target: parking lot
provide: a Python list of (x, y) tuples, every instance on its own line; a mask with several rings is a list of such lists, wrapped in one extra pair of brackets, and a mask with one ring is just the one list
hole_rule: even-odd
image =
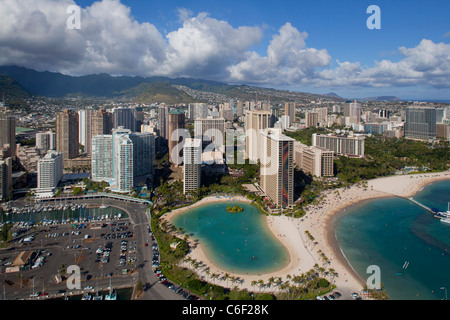
[[(64, 271), (69, 265), (79, 265), (81, 273), (81, 288), (89, 287), (96, 291), (108, 288), (111, 279), (114, 287), (131, 286), (136, 282), (132, 272), (136, 270), (137, 254), (137, 242), (134, 236), (133, 227), (128, 218), (119, 220), (105, 220), (94, 223), (87, 223), (83, 225), (64, 224), (45, 226), (29, 226), (17, 223), (13, 231), (14, 235), (8, 248), (0, 251), (0, 263), (1, 277), (5, 285), (4, 293), (7, 299), (29, 298), (32, 293), (44, 295), (61, 295), (70, 293), (65, 282), (61, 282)], [(20, 271), (13, 267), (26, 255), (28, 262)]]

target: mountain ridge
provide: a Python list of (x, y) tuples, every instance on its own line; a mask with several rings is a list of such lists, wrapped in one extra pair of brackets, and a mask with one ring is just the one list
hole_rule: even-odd
[[(39, 71), (19, 66), (11, 65), (9, 66), (0, 66), (0, 75), (4, 75), (13, 79), (16, 85), (20, 86), (24, 92), (24, 96), (30, 95), (61, 98), (66, 97), (100, 97), (133, 99), (140, 103), (163, 102), (171, 104), (198, 102), (206, 102), (210, 103), (223, 102), (235, 98), (243, 101), (250, 100), (267, 100), (273, 103), (281, 103), (289, 101), (302, 103), (318, 99), (343, 102), (350, 99), (340, 97), (337, 93), (318, 94), (296, 91), (291, 91), (251, 86), (244, 84), (232, 84), (211, 80), (181, 77), (177, 78), (172, 78), (161, 76), (144, 77), (140, 76), (115, 76), (105, 73), (77, 76), (65, 75), (58, 72), (46, 71)], [(359, 98), (358, 101), (401, 101), (400, 97), (380, 96), (368, 98)]]

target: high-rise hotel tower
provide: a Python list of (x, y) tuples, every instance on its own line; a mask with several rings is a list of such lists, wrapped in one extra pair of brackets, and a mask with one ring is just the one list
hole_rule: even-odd
[(266, 129), (260, 131), (261, 152), (261, 156), (260, 160), (261, 164), (261, 186), (266, 195), (270, 198), (274, 205), (285, 208), (292, 206), (294, 202), (293, 198), (294, 192), (294, 173), (293, 169), (294, 165), (294, 142), (295, 140), (282, 134), (282, 129)]

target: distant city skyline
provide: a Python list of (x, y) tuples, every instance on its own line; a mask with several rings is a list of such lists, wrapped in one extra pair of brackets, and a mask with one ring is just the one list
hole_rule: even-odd
[[(359, 98), (377, 96), (396, 96), (403, 99), (425, 99), (450, 100), (450, 25), (448, 18), (450, 2), (442, 0), (433, 1), (431, 5), (425, 1), (340, 1), (234, 1), (220, 2), (197, 0), (187, 2), (175, 1), (62, 0), (18, 1), (7, 0), (0, 4), (0, 65), (18, 65), (42, 71), (47, 70), (73, 75), (81, 75), (105, 72), (114, 75), (164, 76), (201, 78), (236, 84), (247, 84), (273, 88), (324, 94), (333, 92), (344, 98)], [(365, 23), (371, 15), (365, 11), (373, 3), (381, 9), (381, 30), (369, 30)], [(81, 8), (79, 29), (68, 29), (67, 24), (72, 12), (67, 10), (73, 4)]]

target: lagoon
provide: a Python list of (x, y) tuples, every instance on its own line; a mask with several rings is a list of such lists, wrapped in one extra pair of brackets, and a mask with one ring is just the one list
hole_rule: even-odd
[[(183, 228), (186, 233), (199, 240), (207, 255), (216, 266), (228, 272), (240, 274), (256, 274), (272, 272), (283, 268), (289, 263), (290, 257), (287, 248), (276, 238), (267, 225), (266, 218), (255, 206), (242, 202), (215, 202), (193, 208), (175, 217), (172, 222), (177, 228)], [(226, 211), (229, 205), (233, 206), (237, 204), (243, 208), (242, 212), (231, 213)]]

